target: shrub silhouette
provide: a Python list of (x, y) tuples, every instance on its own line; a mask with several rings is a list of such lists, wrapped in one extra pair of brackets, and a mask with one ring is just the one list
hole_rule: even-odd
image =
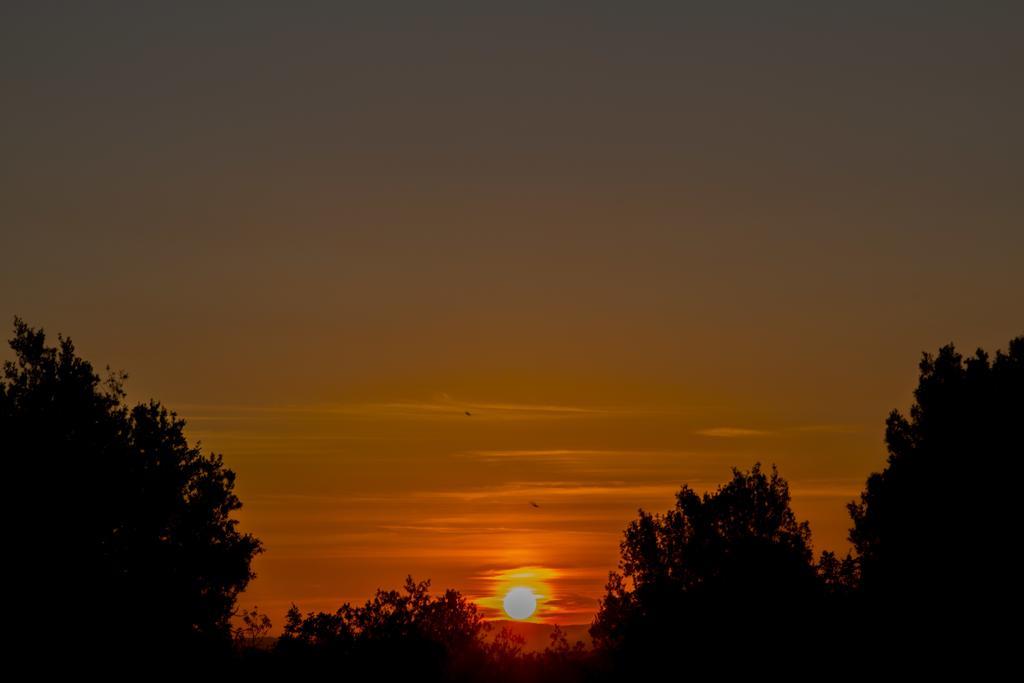
[(16, 360), (5, 362), (0, 383), (0, 440), (14, 475), (13, 499), (19, 512), (19, 537), (25, 544), (22, 578), (30, 594), (45, 605), (41, 618), (47, 619), (73, 605), (89, 625), (68, 638), (68, 645), (114, 662), (134, 653), (185, 652), (230, 644), (230, 622), (237, 595), (253, 576), (249, 563), (261, 547), (257, 538), (239, 532), (230, 514), (242, 505), (233, 492), (235, 474), (224, 467), (220, 455), (206, 455), (188, 444), (183, 432), (184, 423), (155, 400), (130, 407), (125, 403), (124, 375), (112, 374), (103, 382), (88, 362), (77, 355), (71, 340), (60, 337), (57, 347), (46, 346), (45, 334), (16, 319), (12, 347)]
[(380, 590), (362, 606), (343, 605), (334, 613), (307, 613), (304, 617), (296, 605), (289, 610), (283, 632), (277, 644), (278, 653), (290, 660), (293, 668), (343, 668), (359, 675), (415, 676), (416, 680), (439, 680), (480, 668), (486, 653), (485, 635), (487, 627), (475, 604), (468, 602), (458, 591), (448, 590), (436, 597), (429, 594), (430, 581), (417, 582), (408, 576), (402, 591)]
[(356, 681), (378, 676), (390, 680), (445, 681), (539, 682), (554, 681), (565, 683), (593, 678), (598, 669), (581, 642), (571, 646), (563, 631), (555, 626), (550, 637), (551, 645), (542, 652), (525, 652), (525, 638), (507, 626), (494, 630), (474, 605), (453, 589), (433, 597), (429, 592), (430, 581), (417, 582), (408, 576), (402, 590), (380, 590), (361, 607), (346, 603), (334, 612), (303, 613), (294, 604), (288, 613), (283, 633), (272, 656), (251, 658), (261, 674), (270, 671), (286, 674), (325, 675), (343, 672)]

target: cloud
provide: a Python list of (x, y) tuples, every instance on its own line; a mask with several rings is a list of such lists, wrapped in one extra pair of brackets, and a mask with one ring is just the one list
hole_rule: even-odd
[(463, 455), (489, 460), (494, 459), (519, 458), (530, 459), (553, 459), (557, 460), (568, 459), (576, 460), (588, 456), (613, 455), (622, 455), (625, 451), (612, 451), (577, 449), (514, 449), (510, 450), (485, 450), (471, 451)]
[(629, 417), (665, 412), (617, 406), (591, 406), (556, 404), (533, 404), (455, 400), (445, 394), (429, 401), (404, 401), (349, 403), (332, 403), (297, 405), (214, 405), (188, 404), (181, 406), (180, 414), (190, 421), (213, 422), (275, 418), (314, 417), (346, 417), (368, 419), (433, 420), (437, 419), (512, 420), (565, 419), (576, 418)]
[(717, 427), (700, 430), (694, 433), (699, 435), (717, 438), (744, 438), (770, 435), (771, 432), (756, 429), (733, 427)]
[(675, 481), (635, 484), (618, 481), (598, 482), (556, 481), (529, 481), (527, 482), (511, 482), (504, 485), (457, 490), (435, 490), (418, 492), (412, 495), (422, 498), (448, 499), (466, 502), (477, 501), (493, 501), (513, 499), (527, 501), (534, 499), (551, 500), (563, 500), (575, 498), (597, 498), (635, 500), (662, 495), (671, 496), (679, 487), (681, 483)]
[(519, 459), (526, 460), (575, 463), (589, 461), (628, 458), (651, 457), (663, 459), (686, 456), (694, 456), (700, 454), (690, 451), (627, 449), (506, 449), (504, 450), (477, 450), (464, 452), (457, 455), (493, 462)]
[(784, 433), (819, 434), (856, 434), (862, 430), (855, 426), (844, 424), (812, 424), (792, 427), (782, 427), (775, 431), (751, 428), (725, 426), (708, 428), (696, 431), (697, 435), (716, 438), (747, 438), (779, 435)]
[(791, 483), (790, 490), (794, 498), (832, 498), (849, 499), (858, 497), (863, 489), (863, 479), (836, 479), (834, 480), (809, 480)]

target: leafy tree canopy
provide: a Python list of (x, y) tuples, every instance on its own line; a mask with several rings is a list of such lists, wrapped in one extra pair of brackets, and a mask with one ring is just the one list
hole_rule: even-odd
[(713, 492), (700, 495), (686, 485), (677, 494), (675, 507), (662, 515), (643, 512), (627, 527), (621, 546), (620, 572), (613, 572), (590, 633), (599, 647), (634, 647), (642, 641), (658, 642), (688, 631), (692, 636), (710, 628), (713, 620), (728, 619), (734, 622), (734, 636), (740, 629), (763, 630), (770, 627), (769, 619), (773, 609), (790, 607), (816, 592), (819, 584), (812, 558), (808, 523), (798, 522), (790, 507), (789, 485), (774, 470), (765, 474), (758, 463), (748, 473), (733, 469), (733, 479)]
[(1024, 452), (1024, 336), (1011, 340), (1008, 352), (998, 351), (994, 359), (981, 349), (966, 359), (951, 344), (941, 348), (936, 356), (924, 354), (919, 366), (920, 374), (909, 417), (893, 410), (886, 421), (887, 464), (883, 471), (871, 475), (859, 500), (848, 506), (854, 524), (849, 537), (856, 548), (866, 595), (892, 602), (921, 601), (948, 607), (957, 602), (976, 603), (987, 588), (1003, 584), (996, 577), (1010, 566), (988, 559), (1019, 532), (1019, 496), (1008, 470)]
[(128, 406), (124, 388), (125, 375), (111, 373), (103, 380), (88, 362), (77, 355), (71, 340), (59, 336), (57, 346), (47, 346), (45, 334), (17, 319), (10, 345), (15, 359), (4, 363), (0, 387), (0, 439), (6, 459), (15, 472), (13, 494), (19, 512), (18, 535), (25, 544), (23, 574), (34, 595), (56, 610), (74, 605), (90, 624), (73, 638), (93, 648), (106, 639), (119, 646), (143, 640), (151, 646), (171, 646), (187, 640), (219, 641), (228, 639), (236, 597), (253, 576), (249, 563), (262, 548), (256, 537), (240, 532), (231, 514), (242, 506), (234, 491), (235, 475), (216, 454), (203, 455), (199, 445), (191, 446), (184, 435), (185, 422), (155, 401)]

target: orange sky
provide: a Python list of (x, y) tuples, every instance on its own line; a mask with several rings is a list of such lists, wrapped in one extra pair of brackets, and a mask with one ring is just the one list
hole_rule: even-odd
[[(594, 405), (499, 403), (458, 399), (442, 394), (417, 402), (275, 406), (178, 406), (191, 423), (190, 434), (226, 454), (241, 475), (239, 489), (246, 504), (241, 520), (264, 540), (269, 550), (255, 564), (260, 577), (243, 598), (278, 616), (294, 601), (305, 609), (333, 609), (342, 600), (360, 600), (378, 586), (397, 586), (407, 572), (465, 591), (491, 614), (499, 614), (501, 596), (513, 585), (529, 585), (542, 598), (535, 619), (565, 623), (588, 623), (609, 570), (615, 567), (620, 532), (640, 505), (657, 511), (669, 507), (681, 482), (703, 490), (727, 479), (731, 464), (748, 466), (757, 460), (776, 463), (792, 478), (796, 511), (813, 520), (819, 547), (843, 548), (846, 524), (844, 504), (857, 493), (867, 467), (880, 461), (880, 420), (873, 424), (801, 423), (785, 419), (745, 421), (723, 405)], [(857, 464), (846, 469), (836, 462), (850, 458)]]
[(1020, 3), (805, 2), (580, 3), (310, 2), (298, 7), (258, 0), (197, 5), (3, 3), (0, 12), (0, 316), (71, 334), (86, 358), (129, 372), (132, 399), (159, 398), (189, 421), (188, 435), (220, 453), (237, 473), (244, 526), (267, 545), (242, 605), (258, 604), (280, 626), (287, 605), (329, 610), (412, 575), (464, 591), (492, 609), (509, 581), (530, 581), (541, 598), (537, 620), (589, 622), (625, 526), (639, 506), (664, 511), (681, 483), (713, 488), (736, 466), (776, 463), (791, 484), (797, 513), (811, 522), (816, 550), (845, 548), (846, 504), (884, 460), (883, 431), (887, 411), (910, 404), (919, 353), (949, 342), (995, 349), (1020, 332), (1024, 298), (1023, 90)]

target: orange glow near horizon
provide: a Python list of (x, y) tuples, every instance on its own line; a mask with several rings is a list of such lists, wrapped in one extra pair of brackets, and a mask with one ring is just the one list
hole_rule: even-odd
[(189, 436), (224, 454), (237, 473), (242, 527), (263, 539), (267, 550), (254, 561), (258, 577), (240, 597), (240, 605), (257, 605), (277, 622), (293, 602), (304, 611), (333, 611), (344, 602), (361, 603), (377, 589), (399, 587), (406, 575), (431, 580), (434, 591), (454, 587), (476, 603), (487, 620), (507, 620), (502, 601), (512, 588), (528, 588), (537, 598), (537, 607), (525, 622), (576, 627), (591, 622), (610, 570), (616, 569), (620, 536), (639, 506), (659, 513), (673, 505), (675, 493), (684, 482), (699, 491), (712, 489), (728, 479), (731, 467), (776, 462), (790, 482), (797, 514), (812, 521), (816, 549), (844, 548), (847, 520), (844, 503), (855, 497), (863, 480), (856, 474), (823, 476), (815, 471), (815, 454), (824, 448), (836, 451), (864, 448), (878, 437), (867, 428), (839, 423), (771, 425), (762, 420), (747, 429), (724, 408), (683, 409), (673, 405), (548, 402), (533, 404), (517, 397), (500, 400), (462, 400), (446, 394), (424, 399), (343, 404), (272, 406), (184, 406)]
[[(512, 618), (517, 620), (544, 623), (557, 623), (559, 614), (558, 601), (553, 585), (562, 576), (559, 571), (551, 568), (526, 566), (485, 574), (484, 579), (490, 587), (490, 594), (474, 598), (474, 602), (482, 608), (485, 618), (492, 619)], [(511, 592), (518, 589), (528, 590), (536, 601), (536, 606), (526, 617), (517, 617), (506, 609), (505, 601)]]

